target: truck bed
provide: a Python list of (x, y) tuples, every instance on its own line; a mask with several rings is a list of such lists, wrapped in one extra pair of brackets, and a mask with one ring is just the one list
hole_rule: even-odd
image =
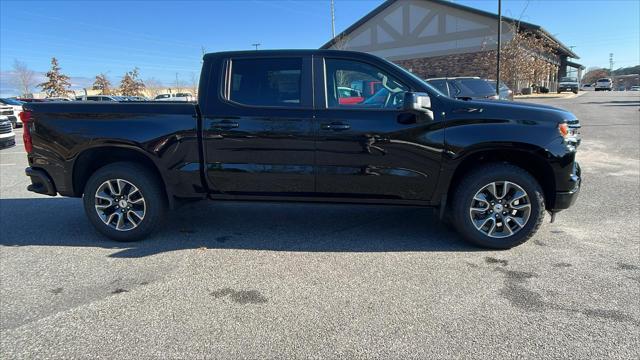
[(31, 132), (33, 144), (33, 152), (28, 156), (31, 167), (44, 169), (52, 178), (58, 192), (66, 196), (80, 196), (82, 190), (73, 179), (78, 176), (78, 172), (93, 168), (95, 153), (117, 154), (118, 149), (129, 149), (153, 162), (159, 168), (168, 169), (167, 173), (161, 175), (169, 189), (180, 189), (173, 195), (182, 196), (193, 196), (193, 189), (202, 189), (199, 173), (198, 122), (196, 103), (177, 102), (105, 103), (93, 102), (49, 102), (24, 104), (25, 111), (32, 111)]

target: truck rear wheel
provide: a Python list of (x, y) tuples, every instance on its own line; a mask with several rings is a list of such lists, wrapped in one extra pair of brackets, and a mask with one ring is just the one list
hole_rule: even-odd
[(113, 240), (126, 242), (139, 240), (147, 236), (159, 226), (166, 212), (167, 202), (160, 182), (152, 172), (137, 164), (126, 162), (119, 162), (107, 165), (99, 169), (90, 177), (85, 186), (83, 200), (85, 212), (90, 221), (99, 232)]
[(483, 247), (498, 249), (509, 249), (525, 242), (534, 235), (542, 223), (545, 209), (543, 191), (533, 176), (521, 168), (508, 164), (491, 164), (475, 170), (465, 176), (456, 189), (454, 195), (453, 217), (456, 228), (467, 241)]

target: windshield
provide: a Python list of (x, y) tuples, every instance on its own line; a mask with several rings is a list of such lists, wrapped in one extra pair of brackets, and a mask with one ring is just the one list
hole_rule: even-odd
[(577, 78), (573, 77), (562, 77), (560, 80), (560, 82), (577, 82)]
[(485, 81), (480, 79), (450, 79), (449, 84), (451, 87), (452, 97), (486, 97), (495, 94), (495, 89)]
[(5, 98), (1, 99), (1, 102), (7, 105), (21, 105), (24, 103), (17, 100)]
[(168, 98), (171, 96), (168, 94), (163, 94), (156, 96), (155, 100), (156, 99), (159, 99)]

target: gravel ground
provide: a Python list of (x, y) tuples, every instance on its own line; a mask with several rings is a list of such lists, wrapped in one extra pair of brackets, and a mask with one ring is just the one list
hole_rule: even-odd
[(172, 218), (158, 235), (141, 243), (119, 244), (97, 235), (85, 218), (80, 200), (36, 195), (26, 191), (26, 159), (20, 139), (17, 147), (0, 150), (0, 358), (64, 357), (69, 358), (484, 358), (640, 358), (640, 127), (640, 93), (593, 92), (571, 99), (533, 99), (527, 100), (566, 108), (582, 119), (584, 141), (578, 152), (585, 180), (577, 205), (559, 215), (554, 224), (544, 223), (536, 238), (510, 251), (487, 251), (467, 245), (456, 234), (439, 223), (430, 209), (341, 205), (222, 203), (205, 202), (188, 205), (171, 214)]

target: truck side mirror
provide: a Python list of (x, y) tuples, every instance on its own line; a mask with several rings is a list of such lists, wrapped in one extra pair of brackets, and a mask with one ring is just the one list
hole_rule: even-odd
[(415, 111), (428, 113), (431, 109), (431, 103), (429, 95), (427, 93), (419, 92), (406, 92), (404, 96), (403, 109), (406, 111)]

